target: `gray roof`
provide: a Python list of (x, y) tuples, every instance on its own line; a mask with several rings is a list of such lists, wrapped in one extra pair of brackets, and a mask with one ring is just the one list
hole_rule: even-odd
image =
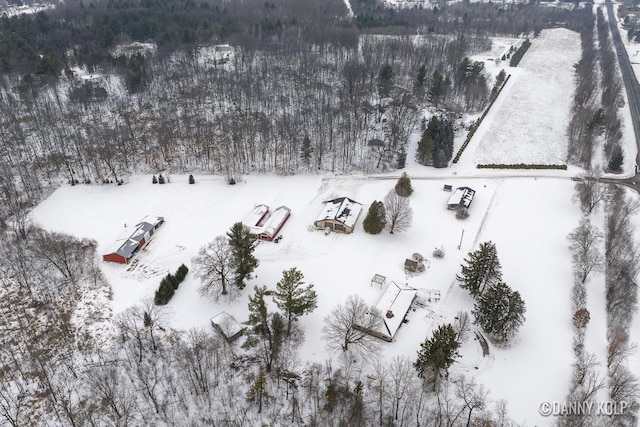
[(136, 227), (132, 234), (113, 252), (127, 259), (130, 258), (133, 253), (138, 247), (147, 232), (159, 226), (164, 221), (164, 217), (145, 217), (140, 223), (136, 224)]

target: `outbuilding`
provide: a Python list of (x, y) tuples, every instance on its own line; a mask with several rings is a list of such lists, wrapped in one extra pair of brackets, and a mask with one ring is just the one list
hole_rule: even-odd
[(125, 264), (150, 242), (157, 229), (164, 221), (164, 217), (146, 217), (136, 225), (134, 230), (128, 237), (116, 241), (111, 251), (103, 255), (103, 260), (113, 262)]
[(224, 311), (210, 319), (212, 325), (214, 329), (220, 333), (226, 341), (230, 343), (234, 341), (242, 335), (244, 331), (244, 329), (236, 319), (231, 315)]
[(447, 204), (448, 210), (455, 210), (462, 207), (468, 209), (472, 202), (476, 191), (468, 187), (458, 187), (451, 195), (448, 200)]
[(324, 207), (314, 224), (317, 229), (324, 230), (328, 230), (348, 234), (352, 232), (362, 209), (363, 205), (347, 197), (340, 197), (326, 202)]
[(277, 237), (282, 228), (289, 218), (291, 214), (290, 208), (282, 205), (273, 211), (270, 211), (268, 206), (262, 204), (255, 207), (243, 222), (249, 229), (249, 235), (260, 240), (274, 241)]

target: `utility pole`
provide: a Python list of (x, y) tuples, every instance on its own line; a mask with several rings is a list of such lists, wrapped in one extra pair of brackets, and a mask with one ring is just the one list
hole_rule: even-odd
[(458, 250), (462, 249), (461, 248), (462, 243), (464, 235), (464, 229), (462, 229), (462, 231), (459, 245), (458, 246)]

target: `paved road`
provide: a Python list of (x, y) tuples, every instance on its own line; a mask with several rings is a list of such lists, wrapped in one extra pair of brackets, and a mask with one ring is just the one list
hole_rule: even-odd
[[(624, 83), (626, 90), (636, 142), (638, 149), (636, 160), (636, 165), (640, 165), (640, 87), (637, 79), (632, 67), (626, 50), (622, 42), (619, 30), (617, 26), (613, 6), (611, 0), (606, 0), (606, 3), (613, 42), (616, 50)], [(635, 189), (640, 193), (640, 175), (636, 174), (633, 178), (622, 180), (625, 184)]]
[(631, 113), (632, 123), (639, 150), (636, 163), (640, 164), (640, 137), (640, 88), (635, 74), (632, 67), (626, 50), (623, 44), (619, 30), (616, 24), (615, 14), (611, 0), (606, 1), (613, 42), (617, 53), (622, 75), (628, 98), (629, 106)]

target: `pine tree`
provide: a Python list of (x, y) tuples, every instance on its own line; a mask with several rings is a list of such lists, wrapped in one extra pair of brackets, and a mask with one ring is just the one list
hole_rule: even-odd
[(524, 323), (526, 309), (525, 304), (520, 296), (519, 292), (513, 290), (504, 283), (499, 283), (490, 286), (477, 300), (472, 311), (475, 318), (475, 322), (488, 333), (503, 341), (513, 337)]
[(154, 301), (155, 305), (166, 305), (170, 300), (173, 296), (177, 287), (174, 285), (175, 279), (170, 273), (161, 280), (158, 290), (155, 292)]
[(398, 180), (395, 186), (395, 190), (397, 194), (403, 197), (409, 197), (413, 192), (411, 181), (407, 173), (405, 171)]
[(158, 181), (155, 175), (153, 175), (152, 180), (152, 184), (157, 184), (158, 182)]
[(190, 174), (188, 180), (189, 178), (189, 184), (195, 184), (195, 180), (192, 174)]
[(181, 264), (181, 265), (177, 270), (174, 276), (175, 280), (176, 281), (178, 285), (182, 282), (183, 282), (189, 270), (187, 266), (185, 264)]
[(302, 143), (301, 152), (301, 157), (304, 163), (307, 167), (309, 167), (312, 154), (314, 150), (310, 139), (308, 135), (305, 135), (305, 136)]
[(425, 165), (432, 165), (433, 154), (435, 147), (435, 142), (432, 135), (426, 127), (418, 143), (416, 154), (416, 159), (420, 164)]
[(263, 401), (267, 400), (270, 397), (267, 391), (267, 379), (264, 371), (260, 369), (256, 378), (250, 389), (248, 391), (246, 396), (248, 401), (253, 403), (257, 403), (258, 407), (258, 413), (261, 413), (263, 405)]
[(317, 306), (317, 296), (312, 284), (306, 285), (303, 280), (305, 275), (294, 267), (288, 270), (283, 271), (283, 277), (276, 285), (276, 291), (274, 295), (274, 301), (276, 305), (281, 311), (287, 322), (287, 336), (290, 336), (292, 322), (302, 315), (312, 312)]
[(163, 175), (161, 173), (158, 178), (158, 183), (161, 184), (165, 184), (165, 179)]
[(267, 308), (265, 300), (266, 286), (258, 287), (257, 285), (254, 289), (254, 295), (249, 297), (249, 319), (244, 323), (249, 326), (247, 334), (247, 338), (243, 344), (243, 348), (248, 349), (257, 349), (258, 355), (263, 361), (263, 365), (268, 373), (270, 372), (273, 362), (277, 357), (284, 337), (285, 329), (284, 321), (279, 313), (269, 314)]
[(483, 293), (488, 286), (498, 283), (502, 280), (501, 266), (499, 261), (495, 244), (490, 241), (481, 243), (478, 249), (474, 252), (470, 252), (465, 260), (466, 265), (463, 264), (461, 274), (456, 277), (461, 283), (461, 288), (468, 290), (473, 297), (476, 298)]
[(370, 234), (379, 234), (384, 228), (386, 224), (386, 215), (384, 205), (384, 203), (379, 201), (374, 201), (371, 205), (365, 218), (363, 222), (363, 227), (366, 232)]
[(226, 234), (229, 239), (229, 243), (232, 249), (232, 253), (235, 266), (235, 272), (234, 283), (239, 289), (243, 289), (246, 285), (245, 281), (251, 278), (253, 273), (258, 265), (258, 261), (253, 254), (255, 248), (254, 243), (254, 239), (250, 236), (248, 227), (240, 222), (236, 222)]
[(424, 341), (421, 345), (416, 362), (414, 362), (414, 366), (417, 371), (419, 379), (427, 380), (432, 374), (438, 377), (447, 373), (448, 369), (459, 355), (458, 351), (460, 344), (455, 328), (450, 324), (445, 324), (439, 326), (433, 333), (431, 338)]
[(423, 87), (426, 81), (426, 69), (425, 65), (421, 65), (418, 70), (415, 81), (414, 82), (414, 87), (415, 89), (419, 89)]

